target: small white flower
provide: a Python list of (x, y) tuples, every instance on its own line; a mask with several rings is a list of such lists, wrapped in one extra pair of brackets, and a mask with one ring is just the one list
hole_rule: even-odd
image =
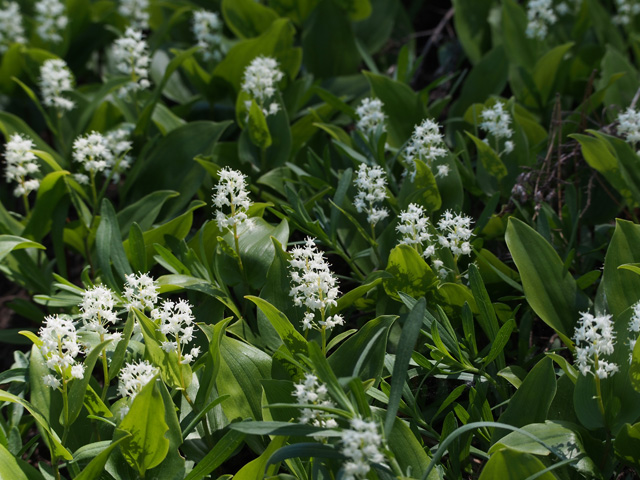
[(337, 316), (331, 317), (326, 315), (330, 308), (337, 305), (339, 290), (336, 285), (337, 281), (322, 253), (317, 248), (314, 239), (307, 237), (304, 247), (294, 247), (291, 251), (292, 257), (289, 261), (290, 273), (293, 285), (290, 294), (296, 306), (305, 306), (308, 310), (303, 321), (303, 328), (318, 328), (314, 320), (315, 316), (312, 312), (319, 311), (321, 316), (320, 329), (329, 329), (343, 322), (342, 317)]
[(277, 108), (273, 109), (273, 101), (268, 110), (266, 106), (277, 91), (277, 84), (284, 76), (283, 72), (279, 70), (277, 61), (271, 57), (260, 56), (253, 59), (249, 65), (245, 68), (241, 89), (249, 94), (257, 103), (263, 111), (264, 115), (267, 116), (277, 112)]
[(438, 228), (440, 235), (438, 235), (438, 241), (444, 248), (449, 248), (454, 256), (463, 255), (469, 255), (471, 252), (471, 246), (469, 242), (472, 235), (471, 222), (471, 218), (467, 216), (460, 214), (455, 215), (447, 209), (438, 223)]
[[(294, 390), (292, 394), (300, 405), (315, 405), (327, 407), (335, 407), (329, 396), (327, 387), (323, 384), (319, 382), (317, 377), (312, 374), (306, 373), (304, 379), (300, 382), (294, 385)], [(324, 428), (335, 428), (337, 424), (330, 414), (324, 411), (307, 408), (302, 408), (298, 422)]]
[(77, 162), (81, 163), (84, 169), (92, 176), (106, 169), (109, 162), (112, 161), (113, 155), (104, 136), (94, 131), (86, 135), (78, 137), (73, 144), (73, 159)]
[(380, 99), (366, 97), (362, 101), (355, 111), (358, 117), (357, 128), (363, 132), (365, 136), (369, 136), (377, 130), (378, 125), (382, 125), (382, 131), (387, 131), (384, 122), (386, 117), (383, 111), (383, 104)]
[(11, 1), (5, 1), (0, 4), (0, 54), (4, 54), (13, 43), (26, 43), (22, 17), (18, 3)]
[(617, 10), (617, 14), (613, 18), (614, 22), (620, 25), (627, 25), (631, 23), (633, 19), (640, 11), (640, 2), (637, 0), (615, 0)]
[(112, 183), (118, 183), (123, 173), (130, 168), (134, 158), (126, 153), (132, 149), (132, 143), (129, 139), (134, 126), (131, 124), (126, 124), (123, 127), (109, 131), (106, 135), (106, 139), (108, 146), (112, 153), (111, 159), (107, 161), (107, 167), (104, 171), (105, 178), (109, 176), (114, 168), (112, 179)]
[(383, 443), (382, 437), (378, 431), (376, 423), (372, 421), (367, 421), (356, 417), (351, 420), (351, 429), (346, 429), (341, 432), (342, 436), (341, 440), (343, 447), (341, 453), (350, 459), (343, 466), (345, 474), (343, 478), (350, 480), (361, 479), (365, 478), (370, 469), (370, 464), (373, 463), (384, 465), (386, 459), (381, 450)]
[(61, 33), (66, 27), (68, 23), (68, 18), (65, 14), (67, 9), (64, 4), (58, 0), (39, 0), (35, 5), (35, 9), (36, 13), (35, 20), (37, 26), (36, 29), (37, 34), (44, 40), (54, 43), (60, 43), (63, 39)]
[(123, 295), (126, 301), (126, 306), (128, 310), (135, 308), (141, 311), (150, 310), (154, 309), (158, 299), (158, 286), (156, 281), (147, 274), (129, 274), (125, 276), (126, 282), (124, 288)]
[(448, 164), (442, 164), (437, 166), (437, 172), (436, 176), (441, 177), (447, 177), (450, 172), (450, 168)]
[(120, 73), (131, 77), (131, 82), (121, 89), (120, 96), (125, 97), (128, 93), (149, 88), (150, 84), (149, 78), (149, 71), (150, 59), (147, 42), (144, 39), (141, 31), (131, 28), (127, 28), (123, 37), (116, 40), (113, 45), (113, 58), (116, 63), (116, 67)]
[(73, 77), (65, 61), (61, 59), (48, 59), (42, 65), (40, 69), (40, 81), (39, 85), (43, 96), (43, 102), (45, 106), (52, 107), (60, 111), (64, 110), (71, 111), (74, 107), (74, 102), (66, 98), (62, 94), (64, 92), (73, 90)]
[(145, 385), (149, 383), (158, 372), (156, 368), (155, 368), (145, 360), (138, 363), (128, 363), (120, 370), (119, 378), (118, 393), (124, 398), (129, 398), (131, 402)]
[(413, 203), (408, 205), (407, 210), (401, 211), (398, 224), (395, 230), (403, 236), (399, 243), (411, 246), (415, 248), (419, 251), (423, 248), (425, 243), (430, 241), (431, 235), (428, 231), (429, 221), (426, 215), (423, 207)]
[(358, 212), (366, 212), (368, 216), (368, 222), (375, 226), (377, 222), (388, 216), (388, 211), (384, 208), (378, 208), (376, 204), (382, 202), (387, 198), (386, 189), (386, 176), (381, 167), (377, 166), (371, 167), (361, 164), (358, 170), (355, 182), (358, 192), (354, 200), (354, 205)]
[(529, 0), (527, 7), (528, 26), (525, 33), (528, 38), (535, 38), (543, 41), (547, 35), (549, 26), (554, 24), (557, 20), (557, 17), (552, 7), (552, 0)]
[(149, 28), (149, 11), (148, 13), (149, 4), (149, 0), (120, 0), (118, 8), (118, 13), (123, 17), (130, 22), (131, 26), (139, 30), (145, 30)]
[(619, 124), (617, 130), (619, 134), (623, 136), (626, 141), (634, 146), (640, 139), (640, 112), (629, 107), (626, 111), (619, 114), (617, 120)]
[(631, 334), (629, 341), (629, 346), (630, 350), (629, 359), (630, 363), (632, 360), (633, 353), (637, 340), (637, 338), (640, 333), (640, 302), (636, 302), (632, 307), (633, 309), (633, 313), (629, 321), (628, 330)]
[[(53, 371), (61, 378), (66, 381), (76, 378), (82, 378), (84, 369), (84, 366), (76, 363), (76, 358), (81, 352), (81, 346), (78, 340), (77, 331), (71, 319), (55, 315), (45, 317), (43, 326), (39, 329), (39, 336), (42, 342), (40, 350), (48, 368)], [(45, 375), (42, 380), (49, 386), (53, 388), (58, 388), (62, 383), (53, 381), (50, 376)]]
[[(510, 114), (505, 108), (503, 103), (498, 101), (491, 107), (487, 107), (483, 109), (480, 115), (483, 120), (479, 127), (492, 136), (498, 143), (505, 138), (504, 149), (505, 153), (510, 153), (514, 148), (514, 142), (509, 139), (513, 136), (513, 131), (510, 126), (512, 120)], [(490, 144), (489, 140), (485, 138), (486, 144)], [(496, 153), (500, 154), (500, 150)]]
[(204, 60), (208, 60), (212, 59), (217, 61), (221, 60), (222, 56), (225, 52), (222, 42), (222, 34), (223, 24), (219, 17), (216, 13), (203, 10), (193, 11), (192, 24), (192, 31), (197, 41), (197, 45), (201, 47)]
[(43, 376), (43, 381), (44, 385), (50, 388), (55, 389), (59, 388), (62, 385), (59, 379), (55, 376), (51, 374), (48, 374)]
[[(241, 225), (247, 218), (247, 211), (253, 202), (249, 199), (247, 190), (246, 177), (240, 172), (226, 167), (219, 171), (220, 180), (216, 187), (212, 198), (214, 206), (218, 209), (216, 212), (216, 221), (220, 230), (227, 228), (231, 230)], [(230, 207), (230, 212), (225, 214), (226, 207)]]
[(32, 140), (25, 135), (14, 133), (9, 139), (6, 145), (5, 157), (6, 161), (5, 172), (5, 178), (7, 182), (16, 182), (17, 184), (13, 192), (15, 196), (19, 196), (26, 195), (30, 192), (39, 188), (39, 180), (34, 178), (28, 178), (39, 171), (39, 167), (36, 156), (33, 152), (35, 146)]
[(189, 354), (183, 354), (183, 346), (191, 342), (194, 337), (194, 317), (192, 313), (192, 306), (186, 301), (181, 299), (176, 302), (167, 300), (159, 307), (152, 310), (150, 314), (153, 320), (160, 323), (158, 330), (164, 335), (173, 339), (162, 343), (162, 349), (167, 352), (176, 352), (180, 363), (186, 364), (192, 362), (199, 352), (199, 347), (192, 348)]
[(81, 317), (88, 330), (93, 331), (101, 335), (108, 334), (107, 325), (116, 323), (118, 319), (115, 310), (116, 300), (113, 292), (109, 288), (99, 285), (84, 291), (82, 303), (80, 305)]
[(412, 181), (414, 180), (416, 171), (415, 164), (415, 160), (419, 159), (423, 161), (430, 167), (436, 159), (444, 156), (448, 153), (444, 143), (443, 136), (440, 132), (440, 125), (432, 119), (425, 119), (420, 125), (416, 125), (409, 143), (405, 150), (405, 157), (409, 164), (409, 167), (405, 174), (409, 174)]
[(574, 333), (576, 360), (576, 364), (583, 375), (590, 373), (596, 375), (600, 378), (605, 378), (616, 373), (619, 370), (616, 364), (605, 359), (604, 356), (608, 356), (614, 353), (615, 335), (612, 319), (612, 315), (605, 315), (595, 316), (587, 312), (581, 312), (580, 317)]

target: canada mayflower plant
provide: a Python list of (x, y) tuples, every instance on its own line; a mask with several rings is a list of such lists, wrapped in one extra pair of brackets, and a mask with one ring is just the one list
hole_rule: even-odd
[[(278, 83), (283, 79), (284, 75), (280, 69), (278, 63), (274, 58), (270, 57), (259, 56), (252, 60), (250, 64), (245, 68), (241, 89), (248, 94), (251, 99), (255, 100), (257, 104), (261, 109), (265, 117), (276, 114), (279, 110), (279, 104), (274, 97), (278, 89)], [(251, 106), (251, 100), (245, 101), (245, 107), (248, 111)]]
[[(514, 148), (514, 142), (510, 140), (513, 134), (513, 130), (510, 126), (512, 120), (509, 112), (505, 109), (505, 105), (501, 102), (497, 101), (492, 108), (484, 108), (480, 114), (482, 121), (479, 127), (493, 137), (495, 150), (498, 155), (503, 151), (508, 154), (512, 152)], [(504, 139), (503, 148), (501, 151), (500, 144)]]
[(448, 152), (445, 146), (443, 136), (440, 130), (440, 125), (432, 119), (424, 119), (421, 124), (415, 126), (409, 143), (404, 152), (408, 164), (406, 172), (413, 182), (416, 172), (415, 160), (419, 160), (424, 161), (430, 169), (433, 166), (436, 170), (438, 176), (445, 177), (449, 174), (449, 166), (446, 164), (435, 165), (436, 160), (447, 155)]
[(356, 115), (358, 116), (357, 127), (367, 137), (375, 133), (379, 126), (383, 132), (386, 131), (385, 122), (386, 117), (383, 110), (384, 105), (381, 100), (374, 98), (364, 98), (356, 109)]
[(193, 12), (192, 23), (192, 32), (196, 39), (197, 44), (201, 49), (201, 53), (204, 60), (211, 60), (220, 61), (225, 53), (222, 34), (223, 24), (218, 14), (214, 12), (203, 10), (198, 10)]
[(39, 178), (34, 178), (34, 174), (38, 173), (40, 168), (36, 156), (33, 152), (35, 146), (32, 140), (24, 135), (14, 133), (7, 142), (4, 156), (6, 161), (5, 168), (5, 178), (8, 183), (15, 183), (13, 194), (17, 197), (22, 196), (25, 200), (25, 205), (28, 211), (28, 203), (25, 197), (32, 191), (38, 190), (40, 183)]
[(120, 96), (125, 97), (140, 90), (144, 90), (150, 88), (149, 73), (149, 69), (151, 60), (149, 54), (148, 46), (142, 31), (129, 27), (125, 32), (125, 34), (114, 42), (112, 49), (113, 58), (119, 73), (130, 77), (130, 82), (120, 89)]
[(388, 210), (377, 205), (387, 199), (386, 184), (387, 186), (386, 175), (380, 166), (368, 167), (364, 164), (361, 164), (357, 172), (355, 183), (358, 190), (353, 202), (358, 212), (365, 212), (367, 215), (367, 220), (371, 226), (372, 232), (375, 232), (375, 225), (388, 216)]
[(23, 20), (19, 4), (14, 1), (4, 1), (0, 3), (0, 55), (5, 53), (13, 43), (26, 43), (26, 39), (23, 24)]
[(65, 61), (60, 59), (47, 59), (42, 65), (40, 69), (40, 89), (42, 93), (44, 105), (56, 109), (59, 115), (64, 111), (69, 111), (73, 109), (75, 105), (73, 101), (63, 96), (64, 92), (72, 91), (74, 82), (73, 77)]

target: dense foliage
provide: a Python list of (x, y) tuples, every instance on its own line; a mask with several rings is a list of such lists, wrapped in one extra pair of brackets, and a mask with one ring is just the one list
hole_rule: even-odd
[(0, 191), (0, 271), (9, 302), (2, 307), (0, 341), (11, 355), (0, 375), (0, 479), (106, 479), (299, 478), (533, 479), (634, 478), (640, 470), (640, 208), (640, 75), (640, 3), (634, 0), (455, 0), (440, 13), (432, 2), (388, 0), (224, 0), (211, 2), (172, 0), (19, 0), (0, 4), (0, 127), (5, 143), (2, 167), (6, 182)]

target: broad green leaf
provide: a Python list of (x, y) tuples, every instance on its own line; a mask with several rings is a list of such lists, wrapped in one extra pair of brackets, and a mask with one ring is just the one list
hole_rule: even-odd
[(43, 477), (30, 465), (25, 462), (21, 459), (17, 458), (0, 442), (0, 478), (9, 480), (31, 480)]
[(270, 356), (253, 346), (229, 337), (222, 337), (220, 344), (220, 365), (216, 380), (219, 395), (229, 394), (234, 402), (223, 402), (222, 408), (229, 420), (252, 418), (258, 420), (262, 419), (262, 406), (261, 402), (262, 392), (261, 379), (271, 378), (271, 366), (272, 360)]
[(401, 291), (414, 298), (418, 298), (425, 295), (430, 289), (434, 288), (438, 281), (437, 277), (422, 257), (412, 247), (405, 245), (400, 245), (391, 250), (386, 271), (394, 277), (383, 279), (383, 285), (385, 290), (388, 295), (395, 299), (399, 299), (398, 292)]
[(287, 317), (280, 311), (268, 302), (259, 297), (251, 296), (247, 296), (246, 298), (256, 304), (261, 311), (262, 311), (273, 326), (281, 339), (292, 354), (307, 354), (307, 342), (303, 336), (295, 329)]
[(169, 448), (169, 441), (165, 436), (169, 428), (165, 420), (165, 408), (162, 396), (154, 379), (142, 388), (134, 398), (129, 411), (125, 416), (120, 424), (119, 429), (130, 434), (120, 445), (122, 454), (129, 464), (133, 467), (144, 477), (146, 471), (161, 463), (167, 455)]
[(94, 458), (90, 462), (74, 480), (93, 480), (100, 477), (104, 471), (106, 463), (113, 449), (126, 440), (131, 439), (129, 434), (110, 443), (108, 447), (103, 450)]
[(24, 238), (12, 235), (0, 235), (0, 260), (7, 256), (11, 251), (29, 248), (46, 249), (43, 245)]
[(627, 463), (633, 465), (636, 469), (640, 467), (640, 457), (638, 453), (640, 450), (640, 422), (633, 425), (625, 424), (615, 437), (614, 446), (616, 455)]
[[(556, 392), (556, 379), (552, 359), (544, 358), (537, 363), (529, 373), (518, 390), (513, 394), (505, 411), (499, 418), (499, 422), (519, 427), (534, 423), (544, 422), (547, 418), (548, 411)], [(496, 429), (492, 437), (492, 443), (499, 441), (505, 434), (504, 430)]]
[(251, 0), (223, 0), (221, 8), (225, 23), (238, 38), (248, 38), (258, 36), (268, 29), (269, 27), (278, 17), (277, 13), (272, 9)]
[(631, 384), (636, 391), (640, 393), (640, 342), (636, 342), (632, 354), (631, 363), (629, 369), (629, 375)]
[(512, 333), (516, 326), (515, 320), (511, 319), (501, 327), (496, 336), (491, 342), (491, 346), (490, 351), (483, 361), (484, 366), (488, 365), (502, 353), (509, 340)]
[(35, 203), (27, 223), (21, 235), (23, 235), (38, 241), (45, 237), (51, 229), (53, 213), (56, 206), (66, 194), (65, 184), (62, 180), (70, 173), (66, 171), (56, 171), (46, 175), (40, 184)]
[(427, 115), (427, 111), (418, 94), (408, 86), (382, 75), (378, 75), (368, 72), (364, 72), (373, 93), (384, 103), (384, 112), (388, 118), (386, 122), (389, 135), (389, 143), (394, 146), (400, 147), (411, 137), (414, 127), (422, 122)]
[(477, 64), (483, 57), (483, 55), (490, 45), (490, 29), (487, 20), (492, 4), (488, 2), (479, 2), (476, 0), (454, 0), (454, 24), (458, 40), (472, 64)]
[[(260, 456), (245, 465), (234, 475), (234, 479), (239, 480), (256, 480), (275, 473), (275, 466), (272, 466), (267, 470), (268, 461), (272, 454), (274, 453), (284, 445), (287, 439), (285, 436), (278, 436), (270, 442), (268, 446)], [(242, 424), (234, 424), (238, 426)]]
[(119, 211), (117, 214), (118, 221), (121, 232), (129, 231), (133, 223), (138, 223), (143, 232), (150, 229), (157, 218), (160, 211), (167, 200), (179, 196), (179, 192), (168, 190), (157, 190), (137, 201)]
[(251, 100), (251, 106), (248, 113), (248, 118), (247, 127), (251, 141), (254, 145), (263, 150), (269, 147), (272, 143), (272, 139), (263, 110), (258, 105), (255, 100)]
[(543, 471), (547, 468), (539, 459), (532, 455), (505, 448), (493, 454), (483, 469), (479, 479), (484, 480), (500, 479), (503, 480), (523, 480), (529, 478), (534, 475), (538, 474), (535, 478), (542, 480), (558, 480), (552, 473), (548, 472), (540, 474)]
[(521, 221), (510, 217), (505, 236), (505, 240), (520, 274), (526, 298), (528, 302), (536, 314), (559, 334), (565, 344), (572, 345), (573, 343), (570, 339), (573, 335), (574, 326), (579, 312), (586, 309), (586, 301), (583, 294), (577, 287), (575, 281), (569, 272), (565, 269), (562, 261), (551, 245), (538, 233)]
[(530, 71), (534, 66), (536, 60), (535, 51), (535, 40), (527, 38), (525, 34), (528, 22), (526, 14), (522, 6), (518, 5), (515, 0), (505, 0), (502, 4), (502, 33), (504, 38), (503, 45), (510, 62), (521, 66)]
[[(133, 273), (121, 241), (122, 236), (120, 232), (114, 208), (108, 199), (103, 199), (101, 207), (101, 216), (99, 225), (96, 234), (96, 251), (98, 263), (105, 281), (110, 288), (117, 291), (124, 280), (126, 275)], [(114, 277), (112, 271), (112, 264), (119, 276), (119, 282)]]
[(557, 74), (565, 60), (565, 56), (575, 43), (570, 42), (558, 46), (550, 50), (537, 61), (534, 67), (533, 74), (533, 79), (541, 96), (543, 103), (543, 108), (550, 99), (553, 93), (553, 88), (557, 81)]
[(399, 204), (405, 207), (411, 203), (415, 203), (425, 208), (427, 212), (432, 213), (440, 209), (442, 205), (442, 200), (435, 176), (434, 176), (430, 167), (425, 164), (422, 160), (415, 159), (415, 178), (411, 181), (405, 181), (399, 194), (398, 199)]
[[(396, 417), (389, 435), (387, 438), (387, 442), (397, 461), (402, 471), (405, 472), (411, 471), (414, 478), (426, 470), (429, 463), (429, 458), (422, 443), (404, 420), (400, 418)], [(436, 480), (440, 478), (436, 475), (430, 475), (427, 480)]]
[(498, 155), (491, 147), (475, 136), (468, 132), (464, 132), (473, 140), (477, 150), (479, 158), (487, 172), (498, 180), (500, 180), (508, 174), (507, 169)]
[(362, 380), (379, 379), (382, 373), (389, 329), (397, 317), (393, 316), (381, 316), (367, 322), (357, 333), (347, 339), (328, 359), (329, 364), (337, 377), (359, 376)]
[(609, 310), (616, 318), (640, 299), (640, 276), (633, 272), (625, 269), (618, 269), (620, 265), (636, 263), (640, 263), (640, 255), (635, 247), (640, 241), (640, 226), (625, 220), (617, 219), (615, 230), (610, 242), (605, 258), (603, 282)]

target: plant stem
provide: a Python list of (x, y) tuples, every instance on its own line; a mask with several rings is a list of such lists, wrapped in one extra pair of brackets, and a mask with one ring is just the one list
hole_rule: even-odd
[(63, 434), (61, 442), (64, 447), (69, 431), (69, 414), (68, 393), (67, 380), (63, 378), (63, 389), (62, 393), (63, 399), (63, 411), (64, 427)]
[[(103, 387), (101, 395), (101, 400), (104, 401), (106, 397), (107, 392), (109, 385), (109, 376), (107, 358), (106, 353), (106, 349), (103, 349), (102, 354), (102, 358), (103, 374), (104, 378)], [(104, 337), (105, 336), (101, 335), (101, 342), (104, 342)]]

